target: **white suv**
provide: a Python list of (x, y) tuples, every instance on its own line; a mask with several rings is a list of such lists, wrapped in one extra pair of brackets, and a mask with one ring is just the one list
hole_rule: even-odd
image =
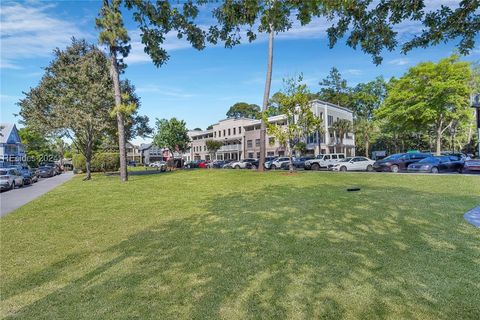
[(258, 164), (258, 160), (253, 158), (248, 158), (232, 163), (231, 166), (234, 169), (256, 169), (256, 168)]
[(316, 158), (311, 160), (307, 160), (305, 163), (305, 169), (308, 170), (319, 170), (322, 168), (328, 168), (334, 165), (339, 161), (340, 161), (346, 158), (344, 154), (321, 154), (316, 157)]
[(270, 164), (270, 169), (274, 170), (282, 168), (281, 167), (282, 163), (287, 163), (291, 160), (290, 159), (289, 157), (280, 157), (276, 159)]

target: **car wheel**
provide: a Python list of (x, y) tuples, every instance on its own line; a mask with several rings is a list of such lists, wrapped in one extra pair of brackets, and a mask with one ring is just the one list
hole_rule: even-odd
[(463, 168), (460, 167), (458, 170), (458, 173), (461, 174), (463, 173)]
[(15, 189), (15, 182), (13, 181), (11, 186), (10, 189), (11, 190)]
[(366, 169), (367, 172), (372, 172), (373, 170), (373, 166), (372, 165), (368, 165)]
[(398, 173), (399, 171), (399, 167), (397, 165), (393, 165), (391, 168), (391, 171), (394, 173)]
[(256, 170), (257, 169), (256, 165), (252, 165), (251, 168), (252, 170)]
[(431, 172), (431, 173), (436, 174), (439, 172), (439, 171), (437, 167), (432, 167)]
[(233, 168), (238, 169), (240, 169), (240, 167), (241, 166), (237, 165)]
[(344, 166), (341, 166), (340, 169), (341, 172), (346, 172), (347, 170), (348, 169)]
[(277, 168), (276, 165), (271, 165), (271, 169), (274, 170), (278, 169)]
[(316, 170), (316, 171), (320, 170), (320, 166), (318, 164), (314, 163), (315, 164), (312, 164), (311, 168), (313, 169), (311, 170)]

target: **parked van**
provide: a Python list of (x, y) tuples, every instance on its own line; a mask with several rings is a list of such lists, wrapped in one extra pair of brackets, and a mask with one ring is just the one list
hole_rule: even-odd
[(327, 169), (335, 164), (339, 161), (345, 159), (345, 154), (339, 154), (336, 153), (332, 154), (322, 154), (318, 155), (315, 159), (305, 161), (305, 169), (308, 170), (319, 170), (323, 168)]

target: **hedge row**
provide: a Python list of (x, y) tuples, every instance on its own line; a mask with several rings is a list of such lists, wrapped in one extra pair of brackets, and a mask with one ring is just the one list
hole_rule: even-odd
[[(119, 153), (98, 153), (93, 156), (91, 163), (91, 171), (96, 172), (117, 171), (120, 166), (120, 160)], [(81, 170), (85, 172), (86, 170), (86, 164), (85, 157), (81, 154), (74, 154), (72, 158), (74, 169)]]

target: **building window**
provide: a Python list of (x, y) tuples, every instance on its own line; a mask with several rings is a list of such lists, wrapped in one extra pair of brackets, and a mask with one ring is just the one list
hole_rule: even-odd
[(259, 147), (260, 145), (260, 139), (256, 139), (255, 142), (256, 147)]
[(214, 132), (214, 136), (216, 139), (216, 132)]
[(218, 134), (218, 136), (221, 137), (221, 131), (219, 129)]
[(331, 126), (333, 123), (333, 116), (329, 115), (328, 116), (328, 126)]
[(252, 148), (253, 144), (252, 146), (252, 140), (247, 140), (247, 146), (248, 148)]
[(261, 158), (260, 157), (260, 152), (257, 152), (257, 159)]
[(253, 158), (254, 157), (254, 153), (253, 152), (249, 152), (251, 153), (248, 153), (248, 158)]
[(323, 112), (320, 112), (320, 119), (323, 120)]
[(238, 127), (238, 133), (241, 134), (241, 127)]
[(236, 128), (233, 128), (233, 135), (236, 135)]
[(226, 130), (224, 128), (223, 133), (224, 138), (226, 135)]
[(231, 129), (228, 129), (228, 134), (230, 137), (231, 133)]
[(270, 137), (269, 140), (269, 144), (272, 145), (275, 143), (275, 138), (274, 137)]
[(267, 152), (267, 156), (269, 157), (273, 157), (274, 156), (274, 152), (270, 151), (271, 152)]

